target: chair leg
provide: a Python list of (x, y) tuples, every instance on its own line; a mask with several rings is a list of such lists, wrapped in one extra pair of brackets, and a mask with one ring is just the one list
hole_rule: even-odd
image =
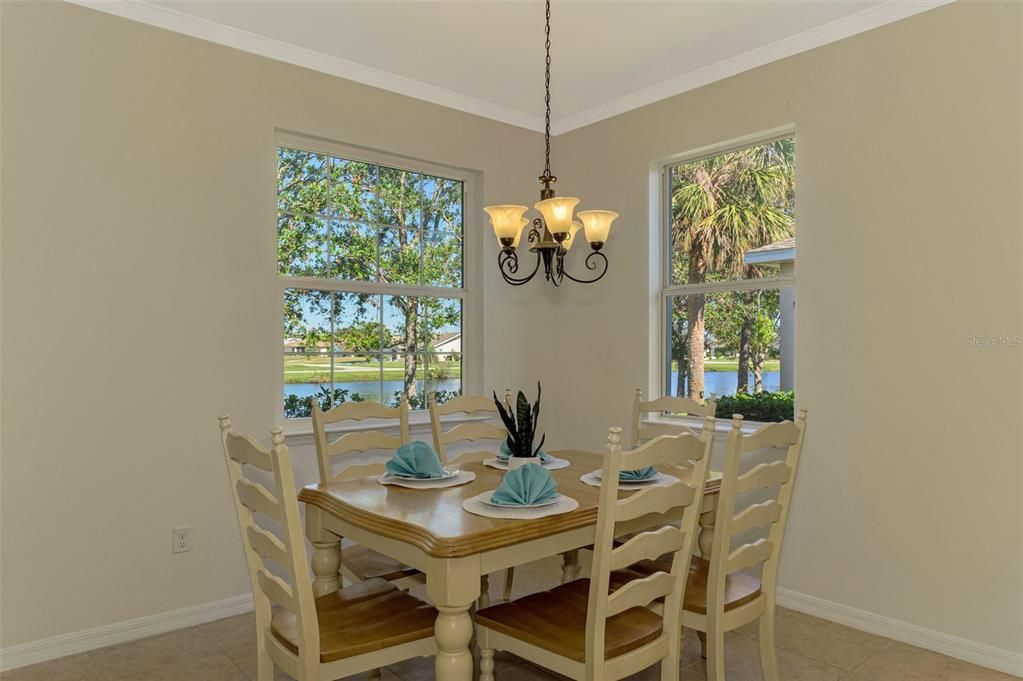
[(775, 643), (775, 614), (773, 608), (769, 608), (761, 617), (759, 621), (759, 639), (761, 663), (763, 676), (765, 681), (779, 681), (779, 675), (777, 665), (777, 659)]
[(480, 579), (480, 595), (477, 602), (478, 606), (478, 609), (484, 609), (490, 605), (489, 579), (489, 575), (483, 574)]
[(479, 659), (479, 681), (495, 681), (494, 668), (495, 670), (495, 664), (494, 660), (495, 650), (492, 646), (490, 639), (490, 631), (484, 627), (478, 627), (476, 630), (476, 642), (480, 652)]
[(726, 681), (724, 666), (724, 633), (719, 627), (714, 630), (707, 633), (707, 655), (706, 659), (707, 677), (708, 681)]
[(275, 675), (275, 666), (271, 657), (264, 644), (259, 646), (257, 643), (257, 681), (274, 681)]
[(678, 681), (680, 674), (681, 653), (682, 645), (681, 640), (679, 644), (674, 650), (669, 650), (665, 658), (661, 659), (660, 677), (661, 681)]
[(514, 567), (508, 567), (506, 573), (504, 587), (502, 597), (504, 601), (510, 601), (513, 586), (514, 574)]

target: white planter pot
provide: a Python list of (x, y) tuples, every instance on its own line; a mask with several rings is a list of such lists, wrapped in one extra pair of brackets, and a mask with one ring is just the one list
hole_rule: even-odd
[(541, 459), (539, 456), (529, 457), (513, 457), (508, 458), (508, 470), (514, 470), (529, 463), (533, 463), (539, 465), (541, 464)]

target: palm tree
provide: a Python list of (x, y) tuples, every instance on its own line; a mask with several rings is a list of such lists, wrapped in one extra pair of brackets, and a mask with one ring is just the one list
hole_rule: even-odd
[[(757, 272), (744, 264), (743, 255), (746, 251), (791, 236), (795, 230), (792, 212), (794, 139), (789, 138), (675, 166), (672, 176), (672, 216), (671, 235), (676, 276), (688, 284), (706, 283), (709, 274), (725, 278), (757, 276)], [(688, 396), (695, 399), (704, 398), (704, 343), (706, 294), (688, 294), (685, 303), (685, 317), (688, 324), (684, 354), (676, 350), (681, 376), (682, 364), (688, 354)], [(745, 378), (746, 368), (739, 366), (740, 381)], [(683, 380), (678, 381), (678, 393), (683, 390)], [(675, 314), (682, 312), (676, 307)]]

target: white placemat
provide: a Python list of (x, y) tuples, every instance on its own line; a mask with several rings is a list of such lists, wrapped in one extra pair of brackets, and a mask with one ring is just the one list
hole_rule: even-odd
[[(541, 463), (542, 467), (548, 470), (556, 470), (566, 468), (570, 466), (570, 461), (552, 456), (548, 461)], [(501, 470), (509, 470), (507, 462), (496, 457), (483, 460), (484, 465)]]
[(445, 479), (436, 479), (408, 480), (390, 477), (389, 474), (384, 474), (378, 477), (377, 482), (383, 485), (394, 485), (414, 489), (434, 489), (452, 487), (462, 485), (475, 480), (476, 474), (470, 471), (459, 471), (458, 475)]
[[(667, 486), (681, 481), (678, 477), (668, 474), (660, 473), (656, 482), (639, 483), (619, 482), (619, 489), (626, 490), (638, 490), (651, 487), (660, 486)], [(601, 487), (601, 481), (598, 475), (602, 471), (592, 471), (579, 477), (585, 484), (596, 487)]]
[(572, 498), (561, 494), (557, 502), (548, 506), (533, 508), (524, 508), (511, 506), (507, 507), (497, 507), (485, 504), (479, 498), (483, 496), (491, 494), (493, 490), (462, 501), (463, 509), (470, 513), (485, 517), (507, 519), (537, 519), (569, 512), (576, 510), (579, 506), (579, 502)]

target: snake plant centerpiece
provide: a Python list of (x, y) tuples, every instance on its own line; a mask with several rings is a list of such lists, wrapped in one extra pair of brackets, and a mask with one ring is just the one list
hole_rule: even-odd
[(541, 435), (539, 443), (534, 444), (538, 420), (541, 391), (539, 381), (536, 401), (531, 406), (522, 390), (518, 392), (514, 413), (511, 405), (502, 403), (494, 391), (494, 400), (501, 418), (508, 431), (506, 442), (510, 455), (508, 465), (510, 470), (526, 463), (540, 463), (540, 452), (546, 435)]

